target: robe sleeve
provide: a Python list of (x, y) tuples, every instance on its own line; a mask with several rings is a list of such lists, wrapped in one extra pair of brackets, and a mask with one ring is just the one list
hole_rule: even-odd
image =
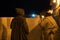
[(22, 27), (23, 33), (27, 34), (28, 36), (29, 32), (28, 26), (25, 20), (24, 18), (24, 22), (23, 20), (22, 25), (23, 23)]
[(10, 25), (11, 30), (12, 29), (16, 26), (17, 22), (18, 21), (14, 18), (13, 20), (12, 18), (12, 21)]

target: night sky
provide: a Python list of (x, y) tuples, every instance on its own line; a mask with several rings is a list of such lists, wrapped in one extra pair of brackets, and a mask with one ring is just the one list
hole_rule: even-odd
[(29, 14), (30, 11), (33, 10), (41, 12), (42, 10), (46, 10), (50, 9), (50, 0), (7, 0), (3, 1), (4, 0), (0, 1), (1, 2), (3, 3), (0, 3), (1, 4), (0, 8), (1, 6), (0, 10), (1, 10), (0, 14), (1, 12), (0, 16), (6, 16), (7, 17), (12, 16), (10, 17), (16, 16), (15, 8), (24, 8), (27, 15), (28, 14)]

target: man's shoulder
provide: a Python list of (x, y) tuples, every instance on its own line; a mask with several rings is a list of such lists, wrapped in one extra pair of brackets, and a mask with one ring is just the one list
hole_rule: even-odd
[(14, 18), (17, 20), (21, 20), (22, 21), (26, 19), (22, 16), (18, 16)]

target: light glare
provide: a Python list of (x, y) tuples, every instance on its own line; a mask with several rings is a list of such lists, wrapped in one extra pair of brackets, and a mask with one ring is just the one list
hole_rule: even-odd
[(42, 15), (42, 19), (44, 19), (44, 15)]
[(35, 17), (37, 15), (33, 14), (32, 13), (32, 17)]
[(50, 10), (47, 12), (52, 14), (53, 12), (53, 10)]
[(56, 0), (53, 0), (53, 3), (56, 3)]

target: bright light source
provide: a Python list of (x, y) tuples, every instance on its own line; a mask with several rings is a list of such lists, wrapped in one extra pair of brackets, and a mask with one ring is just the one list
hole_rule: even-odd
[(57, 0), (57, 4), (59, 7), (60, 3), (60, 0)]
[(42, 19), (44, 19), (44, 15), (42, 15)]
[(56, 0), (53, 0), (53, 3), (56, 3)]
[(50, 10), (47, 12), (52, 14), (53, 12), (53, 10)]
[(57, 4), (56, 8), (57, 7), (60, 5), (60, 0), (53, 0), (54, 1), (52, 2)]
[(34, 18), (36, 15), (34, 14), (30, 15)]

